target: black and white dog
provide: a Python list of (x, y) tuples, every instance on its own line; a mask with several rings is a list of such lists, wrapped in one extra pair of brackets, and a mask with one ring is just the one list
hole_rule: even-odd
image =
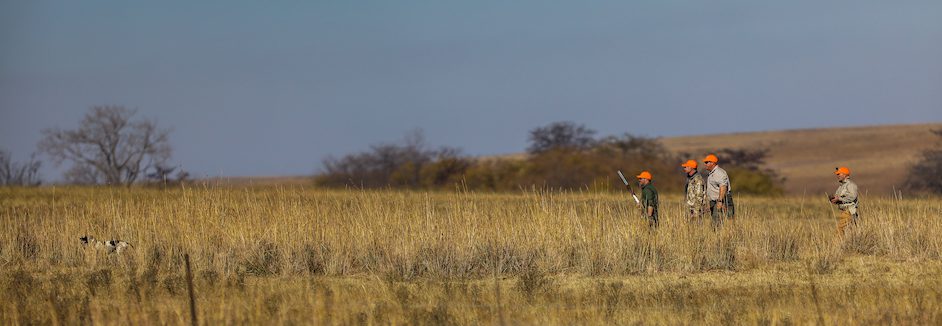
[(113, 240), (102, 241), (98, 240), (93, 237), (87, 235), (79, 238), (84, 246), (93, 246), (95, 249), (104, 251), (108, 253), (119, 253), (119, 254), (127, 248), (132, 247), (127, 241), (113, 239)]

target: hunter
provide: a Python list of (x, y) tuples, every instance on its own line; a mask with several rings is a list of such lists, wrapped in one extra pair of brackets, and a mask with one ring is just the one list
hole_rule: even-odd
[(842, 237), (845, 229), (851, 222), (856, 223), (858, 215), (858, 186), (850, 178), (851, 170), (846, 167), (838, 167), (834, 172), (840, 184), (835, 193), (830, 199), (831, 203), (836, 204), (840, 210), (840, 214), (836, 232), (837, 236)]
[(642, 171), (637, 177), (641, 191), (641, 203), (644, 216), (648, 221), (650, 229), (654, 229), (658, 227), (658, 192), (652, 183), (653, 177), (649, 171)]
[(726, 218), (732, 219), (734, 216), (734, 209), (732, 202), (730, 186), (730, 181), (727, 172), (722, 168), (718, 166), (718, 160), (717, 156), (713, 154), (709, 154), (704, 159), (704, 164), (709, 172), (706, 182), (706, 191), (707, 197), (710, 201), (710, 208), (712, 220), (714, 227), (721, 225)]
[(695, 220), (699, 223), (701, 222), (705, 193), (704, 181), (697, 168), (698, 164), (695, 160), (689, 160), (681, 165), (686, 175), (685, 193), (686, 195), (685, 202), (688, 213), (688, 222), (691, 222)]

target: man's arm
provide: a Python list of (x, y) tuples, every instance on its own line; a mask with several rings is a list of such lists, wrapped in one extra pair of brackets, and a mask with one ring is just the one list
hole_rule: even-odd
[(692, 182), (687, 186), (685, 196), (685, 203), (688, 207), (692, 207), (695, 205), (696, 199), (696, 191), (690, 186), (694, 186), (693, 182)]
[(725, 199), (727, 192), (727, 186), (722, 184), (719, 188), (719, 196), (717, 200), (716, 207), (720, 208), (724, 207)]
[(695, 192), (696, 190), (696, 197), (695, 206), (698, 211), (702, 209), (706, 201), (706, 186), (705, 181), (701, 178), (699, 178)]

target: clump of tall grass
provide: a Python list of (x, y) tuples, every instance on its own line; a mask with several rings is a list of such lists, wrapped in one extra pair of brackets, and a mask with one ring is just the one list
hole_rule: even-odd
[(271, 242), (266, 241), (262, 241), (248, 251), (248, 256), (242, 264), (246, 269), (247, 273), (257, 276), (266, 276), (280, 274), (283, 264), (283, 258), (281, 253), (281, 249)]
[(769, 233), (768, 240), (768, 259), (772, 261), (792, 261), (798, 259), (799, 255), (801, 239), (799, 237), (802, 232), (801, 228), (782, 228)]
[(865, 227), (856, 227), (847, 231), (842, 242), (842, 246), (845, 252), (866, 255), (871, 255), (883, 253), (886, 249), (881, 246), (881, 243), (877, 231), (870, 227), (863, 226)]

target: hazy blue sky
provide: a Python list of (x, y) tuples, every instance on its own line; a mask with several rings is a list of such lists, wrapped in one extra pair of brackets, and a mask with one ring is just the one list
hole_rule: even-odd
[[(157, 119), (161, 126), (173, 128), (174, 161), (200, 176), (309, 174), (319, 167), (322, 157), (367, 149), (370, 144), (398, 140), (408, 129), (423, 128), (431, 144), (462, 147), (468, 154), (492, 154), (523, 151), (529, 129), (555, 121), (572, 120), (598, 130), (601, 135), (627, 133), (656, 136), (870, 124), (942, 121), (942, 1), (277, 1), (62, 1), (0, 0), (0, 147), (12, 151), (18, 161), (34, 151), (41, 129), (56, 126), (73, 128), (90, 106), (108, 104), (139, 108), (140, 115)], [(45, 179), (59, 178), (58, 173), (47, 169)]]

